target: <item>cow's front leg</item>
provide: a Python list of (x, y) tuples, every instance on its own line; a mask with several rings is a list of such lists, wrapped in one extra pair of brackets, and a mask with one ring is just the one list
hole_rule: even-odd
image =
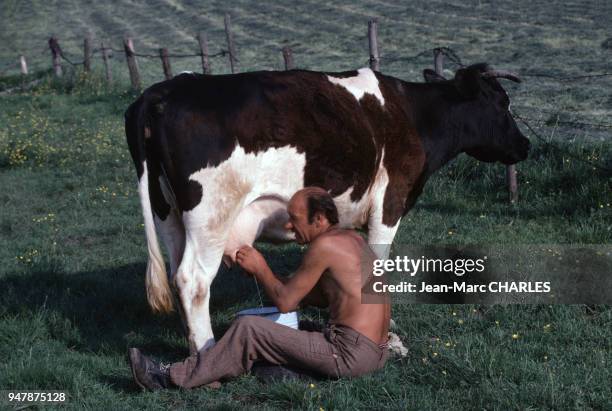
[(389, 255), (393, 241), (399, 227), (401, 219), (400, 218), (394, 226), (388, 226), (382, 222), (382, 217), (378, 215), (372, 215), (369, 220), (368, 225), (368, 242), (372, 249), (379, 259), (387, 259)]
[(211, 322), (209, 307), (210, 295), (210, 286), (217, 273), (223, 253), (225, 238), (217, 238), (202, 227), (197, 229), (191, 229), (187, 228), (185, 250), (175, 278), (176, 285), (188, 328), (188, 337), (191, 354), (195, 354), (198, 350), (209, 348), (215, 343)]

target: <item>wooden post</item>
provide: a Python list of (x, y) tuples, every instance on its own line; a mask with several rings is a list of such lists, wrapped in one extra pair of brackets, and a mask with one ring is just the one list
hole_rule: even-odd
[(285, 66), (285, 70), (290, 70), (294, 68), (294, 62), (291, 48), (288, 46), (286, 46), (282, 48), (282, 52), (284, 60)]
[(25, 56), (21, 55), (20, 57), (21, 77), (21, 90), (25, 92), (25, 83), (26, 77), (28, 74), (28, 70), (26, 61)]
[(109, 51), (105, 46), (103, 42), (102, 41), (101, 46), (102, 56), (105, 68), (107, 82), (110, 84), (112, 81), (112, 74), (110, 66), (109, 55)]
[(168, 56), (168, 52), (167, 48), (160, 48), (159, 52), (162, 63), (164, 75), (166, 80), (172, 79), (173, 75), (172, 74), (171, 68)]
[(440, 76), (443, 76), (443, 61), (444, 55), (441, 51), (441, 50), (437, 48), (435, 49), (434, 50), (434, 69), (436, 73)]
[(235, 73), (237, 70), (236, 57), (236, 53), (234, 44), (233, 35), (231, 31), (231, 19), (229, 13), (226, 13), (224, 19), (226, 36), (228, 47), (231, 73)]
[(131, 84), (134, 89), (140, 90), (140, 79), (137, 62), (135, 57), (133, 43), (132, 39), (129, 37), (124, 37), (124, 49), (126, 54), (126, 58), (130, 75)]
[(369, 48), (370, 56), (369, 60), (370, 64), (370, 68), (375, 71), (380, 71), (380, 59), (377, 41), (377, 20), (378, 19), (374, 18), (368, 21), (368, 32)]
[(510, 203), (516, 203), (518, 200), (518, 189), (517, 174), (516, 165), (508, 165), (506, 168), (506, 180), (508, 185), (509, 197)]
[(54, 35), (48, 41), (52, 54), (52, 63), (54, 71), (56, 77), (61, 77), (63, 73), (61, 65), (61, 50), (57, 39)]
[(26, 56), (21, 55), (20, 57), (20, 61), (21, 73), (23, 76), (28, 75), (28, 71), (27, 64), (25, 57)]
[(209, 61), (208, 52), (207, 37), (206, 33), (201, 31), (198, 36), (198, 40), (200, 48), (202, 64), (203, 74), (211, 74), (211, 71)]
[(517, 174), (516, 165), (507, 165), (506, 168), (506, 183), (508, 187), (509, 199), (509, 203), (513, 204), (518, 202), (518, 189)]
[(87, 34), (84, 40), (84, 71), (88, 73), (91, 69), (91, 58), (92, 54), (91, 39), (91, 35)]

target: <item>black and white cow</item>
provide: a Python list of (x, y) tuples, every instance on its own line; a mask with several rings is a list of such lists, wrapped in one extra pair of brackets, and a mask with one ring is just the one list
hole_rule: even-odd
[(209, 290), (223, 257), (232, 261), (239, 246), (253, 243), (256, 239), (291, 240), (283, 226), (287, 219), (285, 205), (294, 192), (306, 186), (321, 186), (331, 193), (338, 207), (341, 227), (366, 227), (370, 244), (391, 244), (403, 216), (412, 207), (429, 176), (463, 151), (480, 160), (513, 164), (526, 158), (530, 144), (510, 117), (508, 96), (495, 77), (519, 80), (508, 73), (495, 72), (483, 63), (458, 70), (453, 80), (447, 80), (425, 69), (426, 83), (410, 83), (364, 68), (350, 72), (326, 73), (300, 70), (219, 75), (184, 74), (149, 87), (126, 111), (126, 132), (129, 148), (137, 170), (149, 255), (146, 279), (148, 301), (155, 311), (172, 311), (173, 300), (155, 229), (168, 248), (171, 274), (189, 330), (191, 351), (214, 344), (209, 314)]

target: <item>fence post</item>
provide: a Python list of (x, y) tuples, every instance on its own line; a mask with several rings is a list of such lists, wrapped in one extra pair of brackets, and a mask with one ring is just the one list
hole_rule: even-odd
[(517, 174), (516, 165), (508, 165), (506, 168), (506, 180), (508, 185), (509, 197), (510, 203), (516, 203), (518, 200), (518, 189)]
[(21, 78), (21, 90), (24, 91), (25, 89), (25, 81), (26, 77), (28, 74), (27, 62), (26, 61), (25, 56), (21, 55), (20, 58)]
[(27, 64), (25, 56), (21, 55), (20, 58), (20, 59), (21, 74), (24, 76), (28, 74), (28, 71)]
[(102, 56), (105, 68), (106, 75), (106, 79), (109, 84), (112, 82), (112, 74), (110, 66), (109, 56), (109, 52), (107, 48), (105, 46), (103, 42), (102, 41), (101, 46)]
[(226, 36), (228, 47), (231, 73), (235, 73), (237, 71), (236, 58), (236, 53), (234, 44), (233, 35), (231, 31), (231, 21), (230, 14), (226, 12), (224, 20)]
[(443, 76), (443, 61), (444, 55), (440, 49), (436, 48), (434, 50), (434, 69), (436, 73), (440, 76)]
[(159, 52), (162, 63), (164, 75), (166, 80), (172, 79), (173, 75), (172, 74), (171, 68), (168, 55), (168, 51), (167, 48), (160, 48)]
[(508, 187), (509, 201), (512, 205), (518, 201), (518, 189), (517, 174), (516, 165), (507, 165), (506, 168), (506, 183)]
[(198, 36), (198, 40), (200, 48), (202, 64), (203, 74), (211, 74), (211, 71), (209, 61), (208, 52), (207, 37), (206, 33), (201, 31)]
[(290, 70), (294, 68), (294, 63), (292, 51), (290, 47), (286, 46), (282, 48), (282, 52), (284, 60), (285, 66), (285, 70)]
[(374, 18), (368, 21), (368, 32), (369, 48), (370, 56), (369, 58), (370, 68), (375, 71), (380, 71), (380, 59), (377, 41), (377, 20), (378, 19)]
[(48, 42), (52, 53), (52, 63), (54, 71), (56, 77), (61, 77), (63, 73), (62, 74), (61, 59), (61, 50), (57, 38), (53, 36), (49, 38)]
[(140, 88), (140, 79), (137, 62), (135, 58), (134, 51), (133, 42), (130, 37), (124, 37), (124, 48), (130, 76), (131, 83), (133, 88), (139, 90)]
[(92, 54), (91, 41), (91, 36), (88, 32), (84, 40), (84, 71), (88, 73), (91, 69), (91, 58)]

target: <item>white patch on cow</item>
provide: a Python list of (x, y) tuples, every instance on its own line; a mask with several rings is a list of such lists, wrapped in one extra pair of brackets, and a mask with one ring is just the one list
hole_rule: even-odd
[(370, 193), (367, 192), (355, 202), (351, 201), (351, 196), (355, 188), (351, 187), (340, 195), (334, 198), (334, 201), (338, 210), (339, 218), (339, 225), (344, 228), (360, 228), (366, 225), (368, 220), (368, 213), (371, 201)]
[(384, 160), (384, 148), (383, 150), (379, 167), (373, 182), (367, 191), (360, 199), (355, 202), (351, 201), (351, 195), (354, 189), (352, 187), (334, 199), (339, 212), (340, 226), (346, 228), (360, 228), (367, 225), (368, 229), (368, 243), (373, 246), (373, 250), (379, 258), (387, 258), (389, 253), (391, 244), (399, 226), (399, 220), (392, 228), (382, 223), (384, 197), (389, 181), (388, 173), (383, 164)]
[(388, 172), (384, 165), (384, 159), (385, 153), (383, 149), (380, 165), (376, 178), (377, 182), (373, 183), (372, 196), (373, 200), (371, 209), (369, 210), (368, 229), (368, 243), (372, 246), (373, 250), (378, 257), (382, 259), (386, 259), (390, 252), (390, 248), (400, 224), (401, 217), (394, 226), (390, 227), (383, 224), (384, 206), (384, 199), (385, 193), (390, 182)]
[(372, 183), (364, 195), (355, 202), (350, 199), (355, 187), (351, 187), (340, 195), (334, 198), (335, 203), (339, 213), (340, 225), (346, 228), (360, 228), (368, 224), (370, 214), (372, 205), (380, 198), (384, 197), (384, 191), (388, 182), (388, 176), (382, 164), (382, 158), (381, 163)]
[(286, 208), (288, 201), (275, 197), (266, 196), (259, 198), (244, 208), (234, 222), (228, 239), (225, 246), (224, 255), (224, 262), (230, 267), (235, 261), (235, 255), (239, 248), (245, 245), (252, 245), (256, 239), (263, 238), (269, 241), (289, 241), (295, 238), (293, 233), (285, 229), (284, 227), (288, 220), (288, 216)]
[(372, 70), (368, 68), (362, 68), (358, 70), (358, 75), (354, 77), (340, 78), (333, 77), (328, 75), (327, 77), (330, 82), (341, 86), (345, 88), (359, 101), (364, 95), (366, 93), (374, 95), (379, 101), (382, 106), (384, 106), (385, 102), (384, 98), (380, 89), (378, 79)]
[(263, 152), (247, 154), (242, 147), (237, 146), (231, 156), (217, 167), (207, 167), (194, 172), (188, 179), (197, 182), (202, 186), (202, 198), (200, 203), (190, 211), (184, 212), (183, 216), (187, 228), (192, 228), (205, 226), (214, 232), (229, 232), (229, 227), (225, 227), (226, 224), (231, 224), (240, 210), (246, 205), (263, 196), (273, 196), (287, 201), (296, 191), (303, 187), (304, 175), (304, 168), (306, 163), (305, 154), (299, 152), (293, 147), (271, 148)]
[(192, 74), (195, 72), (191, 71), (182, 71), (178, 74)]
[[(214, 343), (208, 307), (210, 294), (210, 286), (217, 272), (232, 231), (240, 232), (241, 226), (234, 227), (244, 209), (249, 209), (243, 217), (254, 216), (259, 219), (267, 212), (274, 212), (298, 190), (303, 187), (305, 161), (305, 153), (300, 153), (293, 147), (272, 148), (260, 153), (247, 153), (238, 145), (231, 156), (216, 167), (205, 167), (193, 173), (188, 179), (200, 184), (202, 188), (202, 197), (200, 203), (190, 211), (183, 212), (183, 221), (186, 233), (185, 251), (177, 273), (176, 279), (190, 332), (189, 339), (192, 353)], [(276, 197), (278, 201), (268, 201), (247, 207), (263, 197)], [(244, 230), (258, 232), (260, 227), (252, 223)]]

